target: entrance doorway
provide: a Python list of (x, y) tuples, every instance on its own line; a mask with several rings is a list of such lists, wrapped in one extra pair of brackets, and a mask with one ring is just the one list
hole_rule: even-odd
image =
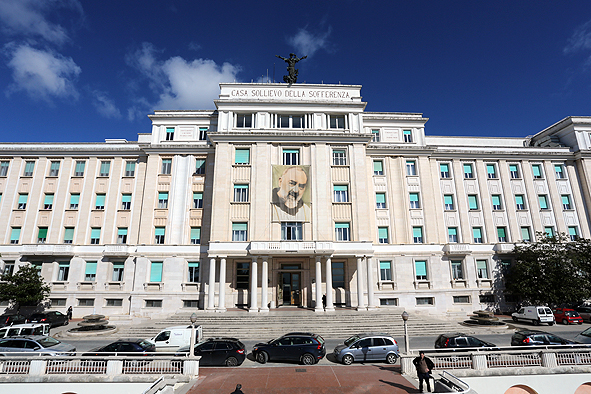
[(299, 306), (301, 302), (301, 285), (300, 281), (301, 275), (299, 272), (279, 272), (280, 277), (279, 280), (280, 285), (279, 300), (280, 305), (295, 305)]

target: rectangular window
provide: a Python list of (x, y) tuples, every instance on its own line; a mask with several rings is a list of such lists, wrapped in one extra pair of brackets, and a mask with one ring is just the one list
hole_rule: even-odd
[(539, 195), (538, 197), (540, 208), (540, 209), (545, 210), (549, 209), (548, 206), (548, 200), (546, 195)]
[(252, 112), (247, 114), (236, 114), (236, 127), (239, 128), (251, 128), (253, 123), (253, 116)]
[(243, 242), (247, 241), (247, 223), (241, 222), (235, 222), (237, 223), (232, 223), (232, 241)]
[(450, 178), (449, 164), (447, 163), (440, 163), (440, 175), (442, 179), (445, 179)]
[(479, 295), (479, 302), (482, 303), (494, 303), (495, 301), (495, 296), (492, 294), (483, 294)]
[(376, 208), (381, 209), (386, 208), (386, 197), (385, 193), (376, 193)]
[(458, 242), (457, 229), (456, 227), (449, 227), (448, 230), (448, 242), (451, 243), (456, 243)]
[(444, 195), (444, 204), (445, 210), (454, 210), (454, 204), (453, 195)]
[(469, 209), (472, 210), (477, 210), (479, 209), (477, 195), (468, 195), (468, 199)]
[(190, 243), (196, 245), (197, 245), (201, 243), (201, 227), (191, 227), (190, 232)]
[(412, 135), (412, 131), (410, 130), (403, 130), (403, 135), (404, 141), (405, 143), (409, 143), (413, 142)]
[(414, 161), (406, 161), (406, 175), (411, 176), (415, 176), (417, 175), (416, 168), (416, 162)]
[(64, 233), (64, 243), (67, 244), (71, 244), (73, 243), (74, 229), (73, 227), (66, 227)]
[(10, 243), (13, 244), (18, 244), (19, 242), (20, 237), (21, 229), (20, 227), (13, 227), (11, 230), (11, 234)]
[(561, 198), (562, 203), (563, 207), (563, 210), (568, 210), (572, 209), (571, 200), (569, 195), (562, 195)]
[(122, 194), (121, 205), (121, 209), (124, 210), (130, 210), (131, 208), (131, 203), (132, 195), (130, 194)]
[(89, 299), (83, 298), (85, 299), (78, 299), (78, 306), (85, 307), (90, 307), (94, 306), (94, 299)]
[(299, 150), (297, 149), (283, 149), (283, 164), (286, 165), (299, 165)]
[(0, 176), (2, 177), (6, 177), (8, 173), (9, 165), (10, 162), (8, 161), (0, 161)]
[(199, 304), (199, 301), (197, 300), (183, 300), (183, 308), (198, 308)]
[(106, 306), (109, 307), (118, 307), (122, 306), (122, 299), (106, 299)]
[(379, 227), (378, 230), (378, 242), (381, 244), (387, 244), (389, 243), (388, 228), (386, 227)]
[(19, 194), (18, 204), (17, 209), (26, 209), (28, 197), (28, 194)]
[(249, 202), (248, 198), (249, 185), (241, 184), (235, 184), (234, 187), (234, 202)]
[(515, 195), (516, 209), (519, 210), (524, 210), (526, 209), (525, 204), (525, 200), (523, 195)]
[(345, 123), (345, 116), (343, 115), (331, 115), (329, 116), (330, 120), (330, 128), (333, 129), (344, 129), (346, 128)]
[(372, 136), (372, 142), (380, 142), (380, 130), (378, 129), (373, 129), (371, 130)]
[(346, 154), (346, 150), (342, 149), (343, 150), (339, 149), (340, 150), (335, 149), (334, 151), (333, 149), (333, 165), (347, 165)]
[(531, 242), (531, 237), (530, 228), (528, 227), (521, 227), (521, 233), (522, 241), (527, 242)]
[(235, 148), (235, 164), (239, 164), (244, 165), (250, 164), (250, 149), (239, 148)]
[(470, 297), (468, 296), (453, 296), (453, 302), (454, 304), (458, 303), (463, 304), (469, 304), (470, 302)]
[(199, 140), (203, 141), (207, 139), (207, 134), (208, 128), (206, 127), (199, 127)]
[(373, 161), (374, 175), (384, 175), (383, 166), (383, 162), (380, 160), (375, 160)]
[(512, 179), (516, 179), (520, 178), (519, 169), (517, 164), (510, 164), (509, 166), (510, 176)]
[(92, 228), (91, 231), (90, 243), (93, 244), (99, 244), (100, 242), (100, 237), (101, 229), (99, 228)]
[(188, 262), (188, 282), (194, 283), (198, 283), (199, 281), (199, 262)]
[(453, 280), (462, 280), (464, 279), (464, 275), (463, 270), (462, 261), (453, 261), (452, 259), (451, 263), (452, 275)]
[(37, 243), (45, 243), (47, 239), (48, 228), (46, 227), (39, 227), (38, 232), (38, 238)]
[(415, 261), (415, 274), (416, 280), (427, 280), (427, 272), (426, 261)]
[(54, 196), (54, 194), (47, 194), (45, 195), (44, 204), (44, 209), (47, 210), (51, 210), (53, 206)]
[(102, 161), (101, 164), (100, 169), (99, 176), (104, 177), (108, 177), (110, 172), (110, 161)]
[(392, 276), (391, 261), (380, 261), (380, 277), (381, 281), (392, 281)]
[(502, 209), (501, 200), (501, 196), (499, 195), (492, 195), (491, 198), (492, 202), (492, 206), (493, 210), (500, 210)]
[(118, 230), (117, 235), (118, 233), (117, 239), (117, 243), (120, 244), (126, 244), (127, 242), (127, 240), (128, 228), (118, 228)]
[(60, 161), (52, 161), (50, 167), (49, 176), (52, 177), (56, 177), (59, 175)]
[(164, 244), (165, 240), (165, 227), (155, 227), (155, 244)]
[(497, 227), (498, 242), (507, 242), (507, 238), (506, 229), (505, 227)]
[(434, 298), (432, 297), (416, 297), (416, 305), (434, 305)]
[(198, 209), (203, 208), (203, 193), (201, 192), (194, 192), (193, 195), (193, 207), (194, 209)]
[(166, 131), (166, 137), (165, 137), (167, 141), (171, 141), (174, 140), (174, 134), (175, 130), (173, 126), (173, 128), (168, 128), (167, 126)]
[(569, 226), (568, 229), (569, 236), (571, 241), (577, 241), (579, 238), (578, 231), (577, 227), (573, 226)]
[(201, 175), (205, 174), (205, 164), (206, 160), (204, 159), (196, 159), (196, 165), (195, 174), (199, 174)]
[(420, 244), (424, 242), (423, 237), (423, 228), (421, 227), (413, 227), (413, 242), (416, 244)]
[(145, 300), (146, 309), (147, 308), (162, 308), (162, 300)]
[(534, 179), (542, 179), (543, 177), (542, 172), (541, 165), (537, 164), (533, 164), (535, 165), (532, 165), (532, 171)]
[(333, 188), (333, 192), (334, 202), (336, 203), (349, 202), (348, 193), (348, 185), (334, 185)]
[(345, 270), (344, 263), (342, 262), (333, 262), (331, 263), (332, 273), (332, 287), (335, 288), (345, 288)]
[(250, 263), (242, 262), (243, 263), (238, 262), (240, 263), (236, 263), (236, 289), (249, 289), (250, 267)]
[(398, 306), (398, 299), (396, 298), (380, 298), (380, 306)]
[(465, 164), (463, 165), (464, 173), (464, 178), (466, 179), (470, 179), (474, 178), (473, 170), (472, 168), (472, 164)]
[(492, 164), (486, 164), (487, 171), (487, 175), (489, 179), (493, 179), (497, 178), (496, 167), (496, 165), (491, 163)]
[(290, 240), (299, 241), (303, 240), (303, 230), (301, 222), (281, 222), (281, 240), (284, 241)]
[(554, 237), (554, 228), (552, 226), (548, 226), (544, 228), (544, 232), (545, 232), (547, 237)]
[(112, 281), (117, 282), (121, 282), (123, 281), (124, 267), (124, 262), (113, 262), (113, 264)]
[(161, 174), (170, 175), (171, 173), (172, 159), (162, 159)]
[(97, 262), (95, 261), (93, 262), (86, 262), (85, 277), (84, 281), (89, 281), (91, 282), (96, 280), (96, 278)]
[(75, 193), (70, 195), (70, 204), (69, 209), (78, 209), (79, 204), (80, 194)]
[(475, 227), (471, 230), (473, 230), (473, 242), (476, 243), (483, 243), (482, 231), (481, 227)]
[(68, 301), (64, 298), (51, 298), (50, 301), (51, 308), (52, 307), (66, 306), (66, 301)]
[(98, 210), (103, 210), (105, 209), (105, 205), (106, 195), (104, 194), (97, 194), (96, 196), (95, 209)]
[(168, 199), (169, 195), (168, 192), (159, 192), (158, 195), (158, 208), (161, 209), (167, 209), (168, 207)]
[(33, 176), (34, 169), (35, 163), (34, 161), (26, 161), (23, 176), (27, 176), (28, 177)]
[(478, 260), (476, 261), (477, 269), (477, 275), (479, 279), (489, 279), (489, 275), (487, 265), (487, 260)]
[(69, 262), (58, 262), (58, 266), (59, 266), (58, 270), (57, 281), (66, 281), (68, 280), (69, 268)]
[(85, 176), (84, 175), (85, 165), (85, 161), (76, 161), (74, 176), (79, 177)]
[(162, 282), (163, 262), (151, 262), (150, 281), (151, 282)]
[(412, 209), (416, 209), (420, 208), (419, 193), (411, 193), (409, 194), (410, 204), (410, 208)]
[(561, 165), (554, 165), (556, 177), (558, 179), (564, 179), (566, 178), (563, 166)]
[(350, 241), (350, 227), (349, 223), (335, 223), (335, 233), (336, 241)]
[(135, 174), (135, 164), (137, 164), (133, 161), (126, 161), (125, 174), (126, 177), (133, 177)]

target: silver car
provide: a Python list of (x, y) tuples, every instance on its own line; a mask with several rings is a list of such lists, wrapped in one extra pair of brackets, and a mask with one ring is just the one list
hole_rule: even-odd
[(577, 335), (574, 339), (576, 342), (586, 344), (591, 344), (591, 327), (585, 330)]
[(399, 354), (399, 348), (396, 340), (387, 334), (356, 334), (346, 340), (343, 345), (338, 345), (334, 350), (334, 355), (338, 361), (346, 365), (350, 365), (354, 362), (385, 362), (389, 364), (394, 364), (398, 360)]
[(17, 352), (22, 353), (43, 353), (41, 354), (60, 356), (75, 355), (76, 349), (73, 345), (61, 342), (49, 336), (37, 335), (32, 336), (14, 337), (5, 338), (0, 340), (0, 353), (13, 353)]

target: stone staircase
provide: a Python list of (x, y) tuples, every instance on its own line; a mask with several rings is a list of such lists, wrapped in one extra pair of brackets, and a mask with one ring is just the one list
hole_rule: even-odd
[[(338, 310), (333, 313), (317, 313), (307, 310), (291, 310), (282, 308), (268, 313), (248, 313), (244, 311), (230, 311), (223, 313), (209, 313), (198, 311), (196, 324), (202, 325), (204, 337), (234, 337), (244, 340), (266, 340), (278, 337), (288, 332), (313, 332), (319, 334), (325, 338), (346, 338), (356, 333), (370, 332), (379, 333), (388, 333), (397, 338), (404, 338), (404, 326), (400, 311), (383, 311), (383, 310), (360, 312), (348, 309)], [(447, 332), (454, 332), (463, 331), (457, 319), (438, 320), (430, 316), (411, 315), (407, 323), (410, 336), (432, 336)], [(144, 324), (126, 327), (122, 325), (115, 335), (119, 337), (133, 337), (148, 338), (152, 337), (166, 327), (190, 324), (190, 314), (175, 314), (166, 319), (155, 321), (150, 321)]]

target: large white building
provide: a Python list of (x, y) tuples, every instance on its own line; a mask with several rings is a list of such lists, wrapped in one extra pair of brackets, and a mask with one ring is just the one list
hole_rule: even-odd
[(409, 310), (433, 313), (462, 313), (484, 308), (509, 309), (515, 298), (503, 293), (502, 275), (515, 243), (536, 239), (536, 232), (566, 233), (574, 237), (590, 238), (591, 176), (591, 117), (569, 117), (528, 138), (471, 137), (437, 137), (425, 135), (427, 119), (416, 113), (366, 112), (359, 85), (342, 85), (223, 83), (215, 110), (154, 111), (151, 133), (139, 134), (138, 141), (108, 140), (104, 143), (38, 144), (3, 143), (0, 147), (0, 267), (8, 273), (25, 264), (34, 264), (51, 287), (51, 307), (63, 310), (73, 304), (75, 317), (94, 312), (110, 315), (157, 316), (198, 309), (220, 312), (239, 306), (258, 313), (286, 305), (303, 306), (323, 313), (322, 300), (325, 295), (326, 311), (346, 305), (361, 310), (402, 306)]

